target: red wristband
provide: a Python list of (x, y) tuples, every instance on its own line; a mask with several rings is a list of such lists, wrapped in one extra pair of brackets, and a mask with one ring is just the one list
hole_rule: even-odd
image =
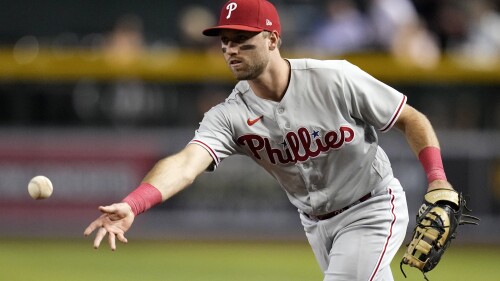
[(430, 183), (435, 180), (447, 180), (444, 170), (441, 156), (440, 149), (436, 147), (426, 147), (420, 151), (418, 157), (422, 165), (427, 176), (428, 182)]
[(152, 207), (157, 204), (162, 203), (162, 195), (160, 191), (152, 185), (148, 183), (141, 183), (137, 188), (121, 201), (129, 204), (131, 208), (134, 215), (137, 215), (144, 212)]

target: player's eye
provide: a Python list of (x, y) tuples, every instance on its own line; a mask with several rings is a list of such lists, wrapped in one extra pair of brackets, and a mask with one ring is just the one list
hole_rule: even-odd
[(249, 38), (248, 36), (244, 35), (241, 35), (237, 36), (234, 40), (234, 42), (239, 44), (244, 42), (248, 40)]
[(240, 44), (246, 42), (250, 37), (246, 35), (238, 35), (236, 36), (231, 38), (225, 37), (221, 37), (221, 42), (223, 45), (227, 45), (231, 42), (236, 44)]

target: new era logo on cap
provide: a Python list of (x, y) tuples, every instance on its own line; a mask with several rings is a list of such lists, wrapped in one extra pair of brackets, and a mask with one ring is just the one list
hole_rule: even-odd
[(249, 31), (253, 32), (270, 31), (277, 31), (279, 35), (281, 32), (280, 20), (276, 9), (271, 3), (265, 0), (230, 0), (222, 7), (220, 15), (219, 23), (217, 26), (203, 30), (203, 34), (207, 36), (218, 36), (221, 29), (228, 29)]

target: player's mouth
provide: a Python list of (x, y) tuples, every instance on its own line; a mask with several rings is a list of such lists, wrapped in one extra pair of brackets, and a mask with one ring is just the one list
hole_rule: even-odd
[(228, 63), (230, 67), (234, 69), (237, 68), (241, 68), (243, 64), (242, 60), (236, 59), (230, 59)]

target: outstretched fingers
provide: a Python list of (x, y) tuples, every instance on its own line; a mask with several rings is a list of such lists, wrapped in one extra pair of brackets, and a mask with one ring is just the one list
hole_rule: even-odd
[(96, 229), (103, 226), (103, 220), (104, 215), (101, 215), (101, 216), (90, 224), (84, 231), (84, 236), (88, 236)]
[(124, 233), (118, 233), (116, 236), (120, 242), (124, 243), (128, 243), (128, 241), (126, 237), (125, 238)]
[(97, 231), (96, 236), (94, 240), (94, 244), (93, 245), (95, 249), (99, 248), (100, 244), (104, 237), (107, 233), (107, 230), (103, 227), (102, 227)]
[(93, 245), (96, 250), (100, 245), (105, 236), (108, 235), (108, 243), (112, 251), (116, 251), (116, 240), (127, 244), (128, 241), (124, 234), (129, 229), (133, 222), (134, 216), (129, 206), (125, 203), (119, 203), (108, 206), (100, 206), (99, 210), (103, 213), (85, 229), (84, 234), (85, 236), (89, 236), (92, 232), (96, 231), (96, 234)]
[(116, 249), (116, 243), (115, 234), (112, 232), (108, 232), (108, 242), (110, 247), (112, 251), (115, 251)]

